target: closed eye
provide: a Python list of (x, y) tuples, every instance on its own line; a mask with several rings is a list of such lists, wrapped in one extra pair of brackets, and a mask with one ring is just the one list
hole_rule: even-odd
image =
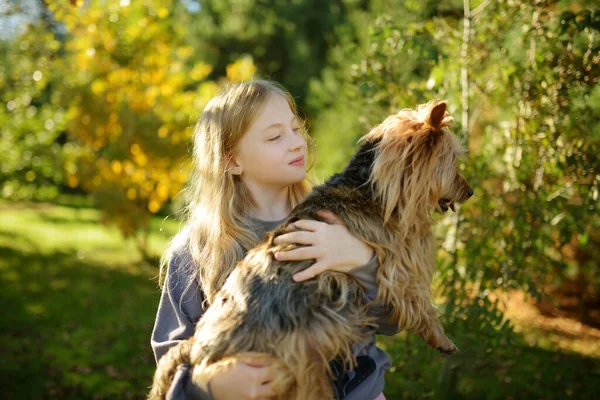
[(274, 141), (280, 138), (281, 136), (282, 135), (278, 135), (272, 138), (268, 139), (268, 141)]

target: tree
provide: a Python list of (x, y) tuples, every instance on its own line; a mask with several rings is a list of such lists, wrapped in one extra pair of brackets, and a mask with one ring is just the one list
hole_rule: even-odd
[[(48, 158), (52, 163), (58, 177), (55, 181), (91, 194), (100, 208), (103, 222), (116, 224), (126, 237), (135, 237), (142, 253), (148, 259), (146, 239), (150, 215), (158, 212), (178, 194), (189, 173), (187, 148), (195, 120), (206, 103), (224, 82), (249, 79), (256, 71), (251, 57), (241, 57), (228, 66), (221, 76), (208, 79), (214, 67), (205, 60), (211, 57), (196, 53), (189, 39), (187, 27), (191, 25), (192, 14), (179, 2), (149, 1), (141, 2), (87, 2), (76, 7), (67, 3), (49, 2), (47, 11), (56, 27), (50, 29), (43, 20), (29, 26), (25, 33), (4, 45), (13, 49), (31, 46), (26, 54), (12, 51), (16, 67), (9, 70), (12, 76), (4, 85), (11, 89), (4, 95), (16, 99), (8, 103), (21, 114), (33, 113), (32, 107), (26, 108), (24, 98), (38, 98), (43, 118), (23, 122), (28, 129), (8, 126), (7, 148), (23, 135), (55, 150)], [(26, 180), (34, 176), (32, 170), (24, 172)], [(20, 171), (24, 169), (18, 161), (13, 161)], [(42, 126), (55, 135), (44, 134)], [(15, 181), (16, 173), (7, 171)], [(9, 116), (20, 121), (18, 115)], [(5, 192), (11, 188), (5, 184)]]
[[(57, 102), (61, 89), (57, 84), (61, 79), (62, 73), (57, 62), (62, 45), (51, 30), (47, 20), (42, 16), (38, 18), (38, 23), (30, 25), (26, 31), (19, 34), (15, 31), (9, 29), (0, 44), (0, 100), (5, 106), (0, 108), (0, 151), (2, 155), (1, 161), (0, 190), (3, 198), (23, 199), (27, 198), (46, 199), (55, 197), (64, 183), (63, 164), (72, 157), (70, 150), (63, 147), (65, 140), (64, 132), (67, 120), (66, 109)], [(7, 10), (7, 15), (13, 15), (23, 19), (34, 18), (34, 15), (27, 16), (15, 6)], [(10, 32), (15, 32), (16, 38), (12, 37)]]
[[(598, 187), (600, 179), (597, 157), (600, 135), (598, 77), (600, 73), (598, 7), (590, 2), (526, 1), (513, 0), (468, 2), (407, 2), (393, 9), (385, 2), (374, 2), (369, 12), (352, 14), (350, 20), (371, 22), (331, 50), (330, 67), (311, 88), (309, 104), (316, 108), (332, 105), (330, 109), (319, 114), (312, 131), (319, 146), (332, 140), (346, 152), (334, 158), (327, 156), (319, 166), (324, 176), (344, 164), (357, 138), (388, 114), (436, 98), (448, 100), (450, 113), (457, 119), (453, 130), (462, 136), (469, 155), (462, 166), (476, 195), (454, 215), (443, 219), (437, 236), (442, 237), (438, 279), (446, 324), (461, 348), (467, 348), (467, 354), (487, 354), (510, 338), (510, 324), (500, 313), (496, 290), (522, 289), (538, 298), (549, 284), (558, 284), (570, 275), (578, 280), (583, 297), (596, 296), (599, 288), (598, 249)], [(454, 396), (459, 372), (479, 367), (476, 363), (467, 363), (459, 357), (444, 361), (442, 369), (415, 370), (415, 374), (439, 374), (443, 383), (436, 390), (437, 395)], [(422, 349), (422, 362), (429, 365), (430, 353)], [(417, 376), (408, 376), (408, 381), (418, 382)]]

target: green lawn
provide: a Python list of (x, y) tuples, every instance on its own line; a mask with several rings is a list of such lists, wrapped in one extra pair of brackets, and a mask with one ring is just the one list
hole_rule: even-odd
[[(150, 383), (155, 366), (149, 340), (159, 297), (156, 278), (159, 269), (142, 263), (133, 243), (122, 238), (116, 229), (103, 226), (97, 222), (98, 212), (92, 208), (41, 204), (28, 205), (2, 202), (0, 206), (0, 300), (6, 307), (0, 322), (0, 365), (2, 399), (142, 399)], [(462, 353), (452, 358), (441, 356), (423, 346), (415, 336), (402, 334), (392, 338), (382, 337), (380, 341), (394, 359), (394, 366), (387, 376), (385, 393), (389, 399), (447, 398), (452, 399), (531, 399), (594, 398), (600, 387), (600, 363), (598, 358), (562, 352), (555, 349), (531, 347), (517, 337), (512, 344), (487, 353), (474, 343), (457, 340)], [(153, 223), (150, 245), (157, 253), (163, 250), (167, 240), (177, 229), (177, 223), (170, 218), (165, 222), (157, 218)]]
[[(97, 222), (98, 212), (92, 209), (42, 205), (26, 208), (21, 204), (1, 203), (0, 208), (0, 276), (1, 284), (0, 301), (7, 307), (0, 322), (0, 339), (2, 343), (2, 359), (0, 370), (3, 399), (28, 399), (49, 398), (72, 399), (143, 398), (152, 376), (155, 364), (149, 341), (159, 297), (156, 277), (158, 269), (142, 264), (133, 242), (122, 239), (117, 230), (102, 226)], [(152, 245), (160, 249), (177, 228), (176, 222), (157, 219), (153, 225)]]

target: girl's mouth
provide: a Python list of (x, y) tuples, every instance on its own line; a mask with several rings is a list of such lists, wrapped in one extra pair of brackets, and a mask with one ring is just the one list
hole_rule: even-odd
[(305, 163), (303, 155), (302, 157), (298, 157), (298, 158), (289, 163), (289, 165), (302, 166), (304, 166)]

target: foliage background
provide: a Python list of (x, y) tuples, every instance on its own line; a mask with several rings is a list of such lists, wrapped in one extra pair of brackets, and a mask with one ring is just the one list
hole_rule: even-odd
[[(148, 341), (158, 297), (152, 266), (168, 239), (177, 229), (176, 218), (188, 172), (191, 129), (206, 102), (223, 84), (257, 77), (275, 78), (291, 91), (309, 121), (319, 150), (313, 175), (320, 180), (343, 167), (355, 149), (356, 140), (387, 115), (435, 98), (446, 99), (467, 152), (462, 167), (477, 194), (455, 214), (440, 218), (437, 291), (444, 322), (462, 352), (456, 357), (440, 357), (406, 334), (379, 340), (395, 360), (386, 382), (387, 398), (533, 398), (592, 397), (600, 375), (600, 268), (600, 218), (598, 214), (600, 119), (600, 12), (596, 1), (506, 0), (489, 1), (277, 0), (9, 1), (0, 1), (0, 155), (2, 274), (5, 304), (19, 304), (0, 332), (8, 350), (3, 374), (10, 398), (72, 397), (77, 398), (142, 397), (154, 369)], [(67, 305), (74, 306), (73, 315), (58, 317)], [(101, 308), (92, 304), (107, 302), (107, 293), (119, 294)]]

